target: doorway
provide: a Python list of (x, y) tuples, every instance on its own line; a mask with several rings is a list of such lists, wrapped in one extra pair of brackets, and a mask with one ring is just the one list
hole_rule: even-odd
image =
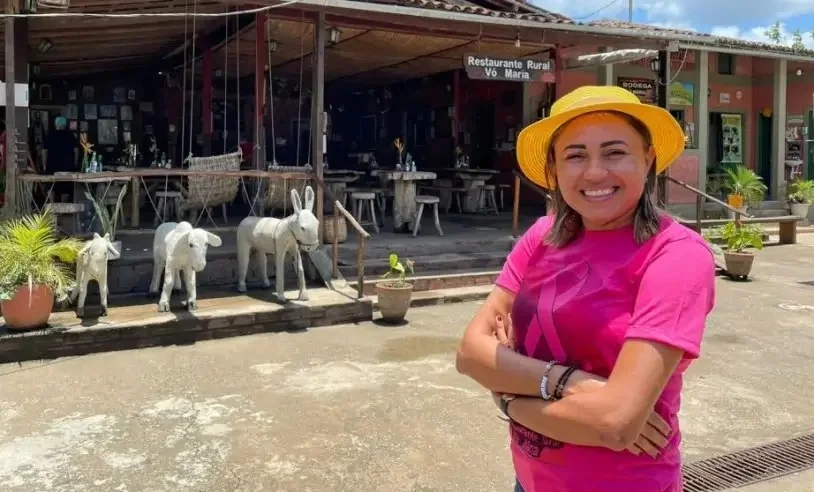
[(758, 175), (763, 179), (765, 185), (771, 190), (773, 181), (772, 176), (772, 117), (767, 117), (759, 113), (757, 128), (757, 158), (756, 167)]
[(495, 117), (494, 102), (476, 104), (474, 108), (473, 115), (473, 120), (474, 126), (471, 138), (471, 167), (478, 168), (493, 169), (493, 148), (495, 144), (494, 132), (495, 126), (494, 121)]

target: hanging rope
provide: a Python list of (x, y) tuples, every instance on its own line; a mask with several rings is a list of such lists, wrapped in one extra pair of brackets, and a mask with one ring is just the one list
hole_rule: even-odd
[(236, 80), (238, 81), (236, 85), (236, 91), (237, 131), (238, 143), (242, 140), (241, 125), (240, 89), (239, 84), (241, 75), (240, 66), (240, 41), (242, 33), (238, 28), (239, 24), (236, 27), (236, 32), (237, 36), (236, 41)]
[[(182, 92), (182, 107), (181, 124), (182, 128), (181, 147), (181, 160), (183, 161), (184, 152), (185, 136), (186, 127), (185, 123), (186, 117), (187, 83), (187, 60), (188, 20), (186, 16), (184, 22), (184, 58), (182, 74), (183, 75)], [(188, 13), (188, 1), (185, 0), (185, 13)]]
[(303, 89), (302, 85), (303, 81), (303, 69), (304, 47), (304, 38), (305, 30), (304, 11), (302, 11), (302, 17), (301, 24), (303, 27), (301, 33), (301, 41), (300, 46), (301, 50), (300, 57), (299, 87), (298, 108), (297, 128), (296, 149), (296, 165), (300, 166), (300, 151), (301, 129), (301, 117), (302, 101)]
[(272, 162), (273, 165), (277, 165), (276, 156), (275, 118), (274, 115), (273, 88), (271, 42), (271, 36), (269, 26), (269, 19), (266, 19), (266, 25), (268, 64), (269, 104), (270, 108), (271, 130)]
[[(224, 87), (223, 110), (222, 130), (223, 148), (223, 154), (226, 154), (227, 150), (227, 137), (228, 133), (227, 126), (228, 78), (228, 65), (229, 67), (228, 58), (229, 52), (228, 48), (229, 38), (229, 17), (226, 17), (224, 53)], [(229, 11), (228, 5), (226, 8), (227, 14)]]
[[(192, 53), (190, 83), (190, 95), (189, 136), (189, 151), (188, 156), (192, 157), (194, 129), (194, 120), (193, 122), (195, 104), (194, 103), (195, 64), (196, 58), (195, 54), (197, 34), (197, 17), (193, 17), (192, 36)], [(197, 0), (193, 0), (193, 14), (197, 13)]]

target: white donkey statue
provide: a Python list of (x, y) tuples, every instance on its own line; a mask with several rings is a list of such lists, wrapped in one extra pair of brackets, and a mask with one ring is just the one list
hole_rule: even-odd
[(197, 308), (196, 272), (200, 272), (206, 267), (206, 255), (208, 246), (220, 247), (222, 243), (221, 238), (200, 228), (195, 228), (188, 222), (165, 222), (158, 227), (155, 234), (153, 247), (154, 265), (153, 277), (150, 289), (150, 294), (157, 294), (162, 271), (164, 272), (164, 280), (158, 307), (158, 312), (168, 312), (170, 308), (170, 296), (173, 288), (181, 290), (181, 274), (183, 270), (187, 294), (187, 310), (191, 311)]
[(284, 283), (284, 262), (286, 253), (290, 250), (294, 251), (295, 268), (298, 276), (299, 295), (297, 300), (308, 300), (301, 254), (301, 250), (308, 252), (314, 251), (319, 245), (318, 234), (319, 222), (313, 213), (314, 199), (314, 191), (309, 185), (305, 190), (305, 205), (304, 209), (297, 190), (291, 190), (291, 197), (294, 210), (294, 214), (282, 219), (267, 217), (247, 217), (239, 224), (237, 232), (238, 279), (238, 291), (246, 292), (246, 279), (252, 250), (257, 253), (264, 288), (270, 287), (267, 265), (267, 253), (275, 256), (276, 299), (285, 304)]
[(89, 280), (94, 280), (98, 283), (101, 302), (101, 309), (100, 316), (106, 316), (107, 312), (108, 288), (107, 280), (108, 264), (108, 258), (117, 258), (120, 254), (113, 246), (110, 240), (110, 235), (106, 233), (103, 237), (95, 232), (93, 238), (85, 244), (79, 252), (76, 264), (76, 288), (73, 294), (74, 298), (78, 293), (79, 298), (76, 310), (77, 317), (83, 318)]

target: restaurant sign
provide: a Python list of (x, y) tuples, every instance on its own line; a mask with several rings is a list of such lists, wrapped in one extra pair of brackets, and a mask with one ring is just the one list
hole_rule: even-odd
[(637, 96), (641, 102), (649, 104), (656, 104), (655, 81), (651, 79), (635, 78), (627, 78), (619, 77), (617, 80), (617, 84), (623, 88), (628, 90)]
[(525, 82), (538, 81), (554, 82), (552, 60), (520, 59), (507, 59), (478, 54), (466, 54), (463, 61), (465, 69), (469, 78), (476, 79)]

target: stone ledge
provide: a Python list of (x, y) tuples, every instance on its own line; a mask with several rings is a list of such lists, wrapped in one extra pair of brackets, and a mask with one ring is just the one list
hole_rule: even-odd
[[(309, 301), (291, 301), (282, 306), (270, 300), (270, 291), (249, 292), (252, 297), (244, 295), (229, 295), (199, 300), (198, 310), (193, 313), (188, 312), (174, 302), (172, 313), (157, 313), (157, 303), (110, 308), (108, 317), (102, 320), (92, 319), (78, 320), (72, 312), (54, 313), (47, 329), (19, 333), (0, 331), (0, 363), (16, 362), (82, 355), (99, 352), (181, 344), (260, 333), (300, 330), (308, 328), (372, 320), (373, 304), (370, 299), (355, 300), (353, 292), (338, 292), (325, 289), (311, 289)], [(297, 298), (295, 292), (286, 292), (289, 299)]]
[[(469, 273), (457, 273), (441, 275), (418, 276), (406, 279), (414, 286), (413, 290), (414, 294), (427, 291), (436, 291), (479, 286), (489, 286), (493, 285), (499, 275), (499, 270), (493, 271), (485, 271)], [(382, 279), (377, 278), (373, 279), (366, 279), (365, 284), (365, 296), (376, 296), (376, 284)], [(355, 290), (357, 283), (355, 277), (347, 277), (348, 287)]]
[[(410, 305), (412, 308), (423, 307), (454, 303), (479, 301), (485, 299), (492, 290), (493, 285), (480, 285), (476, 286), (464, 287), (418, 292), (414, 292)], [(372, 301), (374, 310), (378, 312), (378, 298), (374, 296), (367, 297)]]

